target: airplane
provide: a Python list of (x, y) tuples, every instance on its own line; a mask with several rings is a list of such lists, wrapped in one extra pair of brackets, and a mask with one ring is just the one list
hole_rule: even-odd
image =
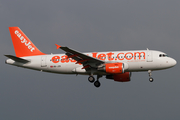
[[(98, 79), (104, 76), (108, 79), (118, 82), (127, 82), (131, 81), (131, 72), (147, 71), (149, 75), (149, 81), (153, 83), (152, 71), (160, 70), (170, 68), (176, 65), (176, 60), (170, 57), (168, 57), (166, 53), (154, 50), (149, 50), (148, 48), (145, 50), (115, 51), (99, 52), (93, 52), (83, 53), (65, 46), (61, 46), (55, 43), (57, 49), (61, 49), (61, 50), (65, 51), (65, 54), (46, 54), (40, 51), (32, 42), (23, 32), (19, 27), (9, 27), (9, 29), (13, 44), (16, 56), (12, 55), (4, 55), (9, 58), (4, 62), (7, 64), (24, 68), (46, 72), (62, 74), (89, 75), (88, 80), (90, 83), (94, 83), (94, 86), (98, 88), (101, 84)], [(98, 75), (96, 81), (94, 75)]]

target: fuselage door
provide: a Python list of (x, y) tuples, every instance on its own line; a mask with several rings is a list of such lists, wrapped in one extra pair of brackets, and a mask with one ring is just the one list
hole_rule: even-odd
[(41, 67), (47, 67), (46, 60), (46, 56), (42, 56), (41, 59)]
[(147, 62), (152, 62), (153, 60), (153, 58), (152, 51), (148, 50), (147, 51)]

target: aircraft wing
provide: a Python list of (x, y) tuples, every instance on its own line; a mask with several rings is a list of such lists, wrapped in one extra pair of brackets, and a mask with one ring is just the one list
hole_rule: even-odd
[(59, 48), (65, 51), (67, 56), (69, 57), (67, 58), (71, 58), (77, 61), (76, 63), (80, 63), (83, 64), (84, 67), (82, 68), (91, 67), (89, 66), (97, 68), (97, 66), (102, 64), (106, 62), (101, 60), (100, 60), (93, 57), (87, 55), (80, 52), (67, 47), (63, 47), (56, 44), (58, 50), (58, 48)]

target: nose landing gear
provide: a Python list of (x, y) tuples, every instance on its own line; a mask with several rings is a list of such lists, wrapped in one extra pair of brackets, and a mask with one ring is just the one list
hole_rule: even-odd
[(150, 70), (148, 70), (149, 78), (150, 76), (149, 81), (152, 82), (154, 81), (152, 77), (151, 78), (152, 74), (152, 71)]
[(150, 82), (153, 82), (153, 78), (151, 76), (149, 79)]

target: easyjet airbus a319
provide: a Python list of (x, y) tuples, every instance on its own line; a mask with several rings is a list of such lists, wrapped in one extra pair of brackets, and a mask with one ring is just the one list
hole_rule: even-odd
[[(7, 58), (6, 63), (12, 65), (25, 68), (47, 72), (63, 74), (74, 74), (89, 75), (88, 80), (89, 82), (94, 83), (94, 86), (99, 87), (100, 85), (99, 78), (106, 75), (106, 79), (111, 79), (118, 82), (130, 82), (131, 72), (147, 71), (149, 75), (149, 81), (152, 82), (153, 80), (152, 75), (152, 71), (165, 69), (170, 68), (176, 65), (176, 60), (167, 56), (167, 54), (159, 51), (151, 50), (147, 49), (147, 50), (123, 51), (98, 52), (82, 53), (73, 49), (67, 47), (61, 46), (56, 44), (57, 49), (62, 49), (66, 54), (48, 54), (42, 53), (18, 27), (9, 27), (10, 32), (16, 56), (10, 55), (5, 55)], [(97, 75), (97, 79), (95, 81), (94, 75)]]

